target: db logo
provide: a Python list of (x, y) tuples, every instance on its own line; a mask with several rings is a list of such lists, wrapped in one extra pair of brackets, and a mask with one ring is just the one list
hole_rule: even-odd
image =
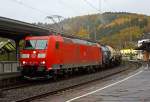
[(36, 58), (36, 54), (32, 54), (31, 56), (32, 58)]

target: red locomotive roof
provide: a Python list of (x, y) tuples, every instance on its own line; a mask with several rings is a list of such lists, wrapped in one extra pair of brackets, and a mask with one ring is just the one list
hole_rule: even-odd
[[(94, 46), (99, 46), (100, 48), (100, 44), (99, 44), (96, 42), (89, 41), (87, 40), (81, 39), (74, 37), (67, 36), (57, 35), (50, 34), (49, 36), (29, 36), (24, 39), (27, 40), (35, 40), (40, 39), (38, 40), (43, 39), (47, 39), (51, 36), (55, 36), (53, 37), (55, 38), (58, 40), (59, 39), (63, 39), (64, 42), (72, 43), (79, 44), (87, 45)], [(56, 36), (57, 36), (58, 37), (56, 37)]]
[(26, 40), (30, 40), (33, 39), (31, 40), (40, 39), (38, 40), (43, 39), (48, 39), (50, 37), (48, 36), (29, 36), (24, 39)]

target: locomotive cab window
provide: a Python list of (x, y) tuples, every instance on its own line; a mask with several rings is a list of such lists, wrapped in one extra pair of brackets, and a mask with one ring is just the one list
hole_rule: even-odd
[(26, 40), (25, 43), (24, 49), (28, 50), (41, 49), (42, 50), (47, 48), (47, 40)]
[(35, 49), (36, 40), (25, 40), (25, 44), (24, 49)]
[(47, 40), (37, 40), (36, 47), (36, 49), (46, 49), (47, 47)]

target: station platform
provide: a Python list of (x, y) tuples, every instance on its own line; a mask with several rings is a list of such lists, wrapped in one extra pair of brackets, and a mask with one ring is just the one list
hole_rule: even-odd
[(65, 102), (150, 102), (150, 67), (142, 67), (141, 69), (133, 73), (129, 76), (121, 80), (115, 81), (112, 83), (108, 85), (102, 86), (104, 87), (99, 87), (99, 89), (83, 94), (77, 97), (75, 97)]
[(8, 79), (20, 76), (20, 71), (18, 69), (19, 63), (16, 61), (0, 61), (0, 80)]

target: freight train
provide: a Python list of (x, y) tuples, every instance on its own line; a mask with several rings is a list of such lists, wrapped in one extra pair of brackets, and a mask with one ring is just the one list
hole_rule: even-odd
[(102, 68), (103, 67), (111, 67), (115, 65), (119, 65), (121, 61), (121, 54), (111, 47), (107, 45), (102, 45), (96, 42), (91, 41), (74, 37), (69, 37), (61, 35), (56, 35), (52, 34), (48, 36), (29, 36), (24, 39), (25, 41), (24, 47), (20, 52), (20, 62), (22, 75), (27, 78), (50, 78), (56, 76), (61, 73), (66, 74), (70, 72), (72, 72), (72, 73), (77, 70), (84, 71), (90, 70), (90, 71), (94, 70), (98, 70)]

